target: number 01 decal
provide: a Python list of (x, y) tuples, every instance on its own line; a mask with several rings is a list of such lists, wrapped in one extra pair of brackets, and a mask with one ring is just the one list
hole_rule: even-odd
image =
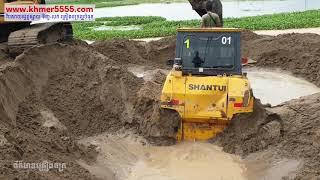
[(229, 44), (230, 46), (232, 38), (230, 37), (222, 37), (222, 44), (225, 44), (223, 45), (228, 44)]
[(184, 43), (186, 44), (186, 48), (189, 49), (190, 47), (190, 39), (187, 39)]

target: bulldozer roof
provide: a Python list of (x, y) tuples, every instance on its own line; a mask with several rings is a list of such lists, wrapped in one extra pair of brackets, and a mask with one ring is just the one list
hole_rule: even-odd
[(241, 32), (242, 30), (243, 29), (235, 28), (178, 28), (177, 31), (180, 32)]

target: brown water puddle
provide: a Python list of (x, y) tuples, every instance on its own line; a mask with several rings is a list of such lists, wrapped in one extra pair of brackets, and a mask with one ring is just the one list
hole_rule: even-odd
[(78, 162), (92, 173), (103, 179), (110, 176), (109, 170), (113, 171), (116, 178), (130, 180), (187, 180), (191, 179), (204, 180), (211, 180), (215, 179), (228, 180), (246, 180), (245, 171), (246, 169), (240, 157), (223, 152), (220, 147), (208, 143), (192, 142), (186, 142), (172, 146), (167, 146), (159, 147), (147, 145), (142, 145), (144, 140), (141, 138), (135, 138), (131, 136), (123, 137), (104, 134), (96, 137), (92, 137), (81, 140), (81, 143), (88, 144), (95, 144), (100, 152), (96, 163), (92, 165), (88, 165), (82, 162)]
[(266, 151), (251, 154), (247, 157), (245, 159), (246, 168), (247, 168), (246, 174), (249, 180), (282, 180), (284, 177), (288, 179), (294, 179), (295, 176), (298, 169), (303, 166), (303, 161), (301, 160), (290, 159), (284, 158), (277, 158), (278, 156), (276, 155), (277, 151), (270, 149), (264, 150)]
[(247, 179), (244, 174), (245, 170), (245, 167), (240, 158), (234, 155), (228, 154), (224, 152), (218, 147), (208, 143), (190, 142), (186, 142), (174, 146), (166, 147), (145, 147), (141, 149), (144, 151), (145, 156), (139, 159), (139, 161), (133, 166), (132, 171), (127, 180), (195, 180), (193, 179), (202, 180), (211, 180), (215, 179), (228, 180), (242, 180)]
[(172, 146), (155, 146), (147, 145), (144, 139), (135, 135), (115, 135), (103, 134), (98, 136), (86, 138), (79, 142), (87, 145), (92, 144), (96, 146), (99, 153), (96, 163), (89, 165), (81, 161), (78, 162), (93, 174), (102, 179), (139, 180), (236, 180), (263, 180), (267, 179), (280, 180), (284, 177), (294, 178), (296, 170), (302, 165), (301, 161), (281, 158), (276, 159), (276, 152), (271, 150), (252, 154), (243, 159), (238, 156), (223, 152), (221, 148), (215, 145), (209, 143), (193, 142), (185, 142)]

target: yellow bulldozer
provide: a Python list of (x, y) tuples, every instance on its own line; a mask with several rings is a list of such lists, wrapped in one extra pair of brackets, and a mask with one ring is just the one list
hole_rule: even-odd
[(225, 129), (236, 114), (243, 113), (249, 113), (253, 111), (253, 103), (254, 99), (251, 87), (245, 73), (242, 72), (241, 43), (241, 30), (230, 28), (207, 28), (203, 29), (199, 28), (183, 28), (178, 30), (176, 44), (175, 59), (167, 61), (174, 66), (168, 75), (164, 84), (161, 96), (161, 108), (169, 109), (177, 111), (181, 118), (181, 124), (177, 132), (177, 140), (207, 140), (212, 138)]
[(44, 44), (53, 42), (57, 42), (73, 38), (73, 32), (71, 23), (67, 22), (51, 23), (43, 23), (35, 24), (31, 25), (31, 22), (6, 22), (4, 18), (4, 12), (5, 4), (24, 5), (39, 4), (43, 4), (46, 2), (43, 0), (0, 0), (0, 43), (7, 42), (8, 47), (9, 51), (12, 55), (18, 55), (26, 49), (38, 44)]

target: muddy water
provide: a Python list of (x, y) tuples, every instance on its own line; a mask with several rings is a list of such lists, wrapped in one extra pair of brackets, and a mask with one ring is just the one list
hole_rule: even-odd
[(286, 101), (315, 93), (320, 92), (320, 89), (316, 86), (304, 80), (294, 77), (287, 72), (283, 72), (271, 70), (261, 69), (247, 69), (243, 71), (248, 72), (248, 77), (254, 93), (255, 97), (261, 99), (262, 103), (269, 103), (272, 105), (277, 105), (281, 103)]
[(193, 142), (185, 142), (172, 146), (155, 147), (147, 144), (144, 138), (126, 132), (126, 134), (117, 134), (113, 135), (107, 134), (102, 134), (98, 136), (83, 139), (79, 142), (86, 145), (94, 145), (99, 153), (97, 160), (94, 164), (87, 164), (82, 161), (77, 162), (99, 178), (104, 179), (113, 180), (117, 179), (122, 180), (218, 180), (264, 180), (269, 179), (276, 180), (280, 180), (284, 177), (294, 178), (296, 172), (301, 166), (303, 162), (299, 160), (273, 158), (273, 154), (276, 152), (271, 149), (263, 152), (254, 153), (243, 159), (237, 156), (223, 152), (220, 147), (209, 143)]
[(289, 179), (294, 179), (295, 176), (298, 169), (300, 169), (303, 164), (302, 160), (282, 158), (274, 158), (277, 151), (272, 149), (268, 149), (262, 152), (253, 153), (246, 157), (244, 161), (245, 161), (246, 167), (247, 169), (246, 174), (249, 180), (281, 180), (286, 179), (282, 177), (285, 177)]
[(82, 143), (94, 143), (100, 151), (97, 163), (93, 165), (86, 165), (82, 162), (79, 162), (90, 171), (101, 178), (105, 178), (108, 172), (102, 169), (110, 169), (115, 173), (115, 177), (124, 180), (192, 180), (196, 179), (201, 180), (243, 180), (247, 179), (245, 173), (246, 169), (243, 163), (239, 157), (224, 152), (218, 147), (214, 145), (206, 143), (198, 143), (188, 142), (166, 147), (157, 147), (146, 145), (142, 145), (142, 139), (138, 137), (136, 138), (132, 135), (124, 137), (121, 135), (105, 135), (107, 134), (82, 140)]
[(197, 179), (201, 180), (224, 179), (231, 179), (243, 180), (247, 178), (244, 175), (245, 168), (239, 157), (225, 153), (219, 147), (206, 143), (194, 143), (191, 142), (187, 143), (182, 143), (174, 146), (166, 147), (146, 147), (142, 149), (146, 155), (138, 161), (132, 168), (132, 172), (127, 180), (192, 180)]

